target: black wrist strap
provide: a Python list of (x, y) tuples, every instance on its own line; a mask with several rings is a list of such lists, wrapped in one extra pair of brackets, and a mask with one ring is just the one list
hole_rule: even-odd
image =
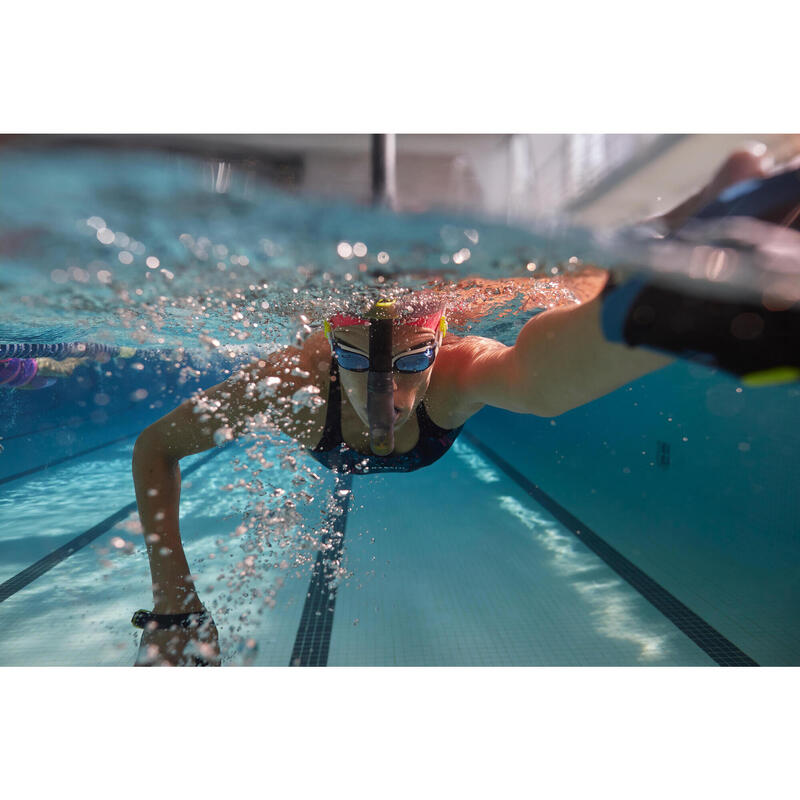
[(131, 622), (133, 626), (144, 630), (151, 623), (156, 623), (157, 628), (162, 629), (174, 627), (191, 628), (196, 627), (211, 616), (206, 609), (202, 608), (200, 611), (172, 614), (157, 614), (151, 611), (141, 609), (135, 612), (132, 617)]

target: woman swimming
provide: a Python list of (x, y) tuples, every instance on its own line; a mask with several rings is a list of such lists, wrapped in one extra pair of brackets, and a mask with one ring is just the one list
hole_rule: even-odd
[[(671, 356), (606, 341), (601, 326), (602, 293), (609, 274), (599, 270), (591, 276), (583, 303), (544, 311), (526, 322), (512, 347), (484, 337), (447, 335), (445, 309), (434, 295), (415, 296), (406, 302), (380, 302), (359, 312), (334, 314), (299, 347), (288, 347), (248, 365), (231, 378), (178, 407), (143, 431), (134, 445), (133, 472), (138, 508), (147, 546), (153, 584), (154, 611), (137, 613), (133, 623), (144, 629), (139, 663), (219, 664), (218, 633), (196, 590), (182, 546), (179, 528), (180, 459), (240, 435), (256, 421), (270, 423), (296, 440), (311, 456), (329, 468), (344, 472), (411, 471), (431, 464), (446, 452), (467, 420), (486, 405), (520, 413), (552, 417), (581, 406), (673, 361)], [(708, 188), (669, 214), (666, 224), (677, 225), (725, 186), (763, 173), (757, 157), (738, 153), (728, 159)]]
[(0, 386), (29, 390), (47, 388), (53, 385), (57, 379), (71, 376), (75, 368), (86, 362), (87, 358), (69, 358), (59, 361), (48, 357), (30, 358), (22, 358), (13, 357), (5, 359), (0, 359)]

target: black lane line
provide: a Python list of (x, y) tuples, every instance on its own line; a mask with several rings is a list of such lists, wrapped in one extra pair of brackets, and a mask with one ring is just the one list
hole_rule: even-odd
[[(348, 511), (351, 496), (352, 474), (337, 475), (334, 491), (334, 512), (327, 517), (331, 525), (321, 542), (322, 548), (318, 551), (291, 656), (289, 666), (326, 666), (327, 662), (335, 607), (336, 587), (331, 584), (334, 574), (332, 562), (341, 559)], [(347, 489), (347, 494), (342, 497), (337, 493)]]
[(0, 485), (52, 467), (111, 445), (138, 435), (139, 431), (120, 437), (100, 445), (95, 446), (71, 455), (60, 458), (15, 474), (0, 479)]
[(759, 666), (756, 662), (650, 577), (603, 540), (587, 526), (545, 493), (500, 456), (469, 432), (463, 430), (462, 435), (531, 496), (534, 500), (548, 511), (613, 570), (656, 608), (716, 662), (721, 666)]
[[(99, 523), (53, 551), (0, 585), (0, 602), (4, 601), (64, 560), (109, 530), (118, 522), (125, 518), (129, 513), (137, 508), (137, 504), (133, 501)], [(226, 448), (219, 448), (182, 471), (180, 475), (184, 478), (218, 455)]]

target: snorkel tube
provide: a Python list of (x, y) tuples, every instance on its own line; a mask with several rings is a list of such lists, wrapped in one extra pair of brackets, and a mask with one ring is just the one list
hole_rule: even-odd
[(376, 302), (369, 314), (369, 363), (367, 394), (367, 408), (370, 442), (370, 446), (374, 454), (380, 456), (388, 456), (394, 449), (394, 390), (392, 368), (392, 331), (393, 321), (397, 314), (396, 301), (392, 299), (383, 299)]

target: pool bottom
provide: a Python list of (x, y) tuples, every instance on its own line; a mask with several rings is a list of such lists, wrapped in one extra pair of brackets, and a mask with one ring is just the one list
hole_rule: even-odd
[[(518, 487), (506, 480), (465, 441), (431, 468), (407, 475), (380, 475), (354, 478), (344, 539), (344, 564), (349, 576), (339, 580), (329, 629), (327, 666), (615, 666), (615, 665), (709, 665), (715, 662)], [(3, 665), (131, 665), (137, 654), (138, 632), (129, 625), (131, 612), (150, 603), (148, 568), (141, 545), (133, 554), (103, 559), (91, 546), (72, 555), (0, 605)], [(224, 664), (287, 666), (292, 662), (311, 583), (311, 565), (279, 571), (264, 579), (251, 579), (238, 599), (218, 578), (223, 573), (221, 558), (209, 559), (221, 533), (232, 530), (230, 496), (216, 491), (236, 476), (232, 458), (241, 454), (239, 444), (199, 468), (185, 487), (182, 520), (186, 548), (203, 599), (214, 612), (221, 636)], [(278, 572), (286, 581), (275, 594), (273, 608), (256, 599), (254, 591), (273, 585)], [(228, 565), (243, 557), (238, 543), (232, 541)], [(325, 493), (333, 492), (332, 475), (325, 475)], [(120, 486), (120, 502), (130, 497)]]

